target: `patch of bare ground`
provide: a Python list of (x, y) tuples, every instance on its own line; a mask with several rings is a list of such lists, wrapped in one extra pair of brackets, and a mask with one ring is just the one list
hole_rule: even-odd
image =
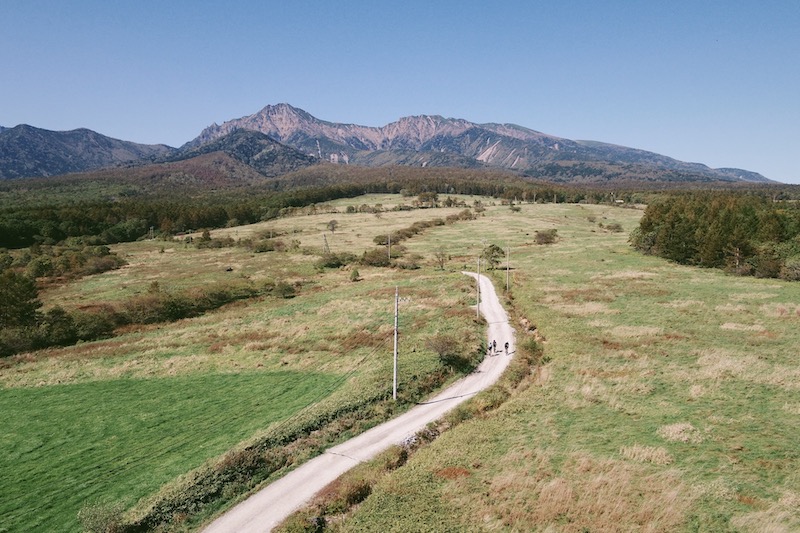
[(800, 506), (800, 492), (786, 490), (777, 501), (770, 504), (765, 508), (732, 518), (731, 524), (742, 531), (774, 533), (788, 533), (800, 531), (800, 514), (798, 510)]
[(589, 531), (628, 531), (657, 532), (674, 530), (684, 522), (693, 499), (677, 472), (672, 470), (652, 473), (651, 466), (634, 464), (611, 459), (599, 459), (583, 453), (575, 453), (569, 457), (556, 476), (548, 464), (533, 465), (534, 472), (516, 470), (508, 471), (492, 479), (481, 509), (475, 509), (476, 518), (482, 521), (489, 530), (507, 528), (516, 531), (542, 530), (567, 533)]

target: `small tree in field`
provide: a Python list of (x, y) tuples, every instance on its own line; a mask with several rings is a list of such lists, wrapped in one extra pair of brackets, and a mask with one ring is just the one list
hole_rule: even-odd
[(443, 270), (445, 269), (445, 265), (449, 257), (447, 253), (444, 249), (439, 249), (434, 253), (434, 257), (439, 269)]
[(493, 270), (499, 262), (501, 258), (506, 254), (501, 248), (494, 244), (493, 244), (488, 247), (484, 249), (482, 256), (489, 264), (491, 269)]
[(327, 228), (332, 232), (330, 233), (334, 233), (337, 228), (339, 224), (337, 220), (333, 219), (334, 220), (330, 220), (327, 224)]

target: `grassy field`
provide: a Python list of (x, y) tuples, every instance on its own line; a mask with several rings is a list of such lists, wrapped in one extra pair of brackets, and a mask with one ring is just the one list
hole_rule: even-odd
[[(243, 282), (282, 281), (298, 284), (298, 296), (288, 299), (265, 297), (234, 303), (199, 317), (167, 323), (128, 327), (111, 339), (20, 355), (0, 361), (0, 408), (4, 413), (4, 430), (0, 438), (0, 531), (72, 531), (80, 529), (76, 515), (85, 504), (97, 501), (129, 508), (183, 474), (239, 445), (286, 423), (313, 406), (334, 411), (368, 398), (386, 397), (391, 391), (392, 329), (395, 286), (402, 297), (400, 387), (441, 370), (443, 365), (426, 341), (445, 331), (479, 351), (482, 327), (473, 321), (471, 281), (460, 273), (426, 268), (410, 271), (359, 266), (360, 281), (351, 282), (349, 269), (316, 270), (313, 249), (254, 254), (243, 248), (200, 249), (177, 242), (148, 241), (114, 246), (130, 263), (126, 267), (49, 289), (40, 296), (46, 308), (56, 304), (68, 308), (120, 302), (147, 291), (154, 280), (164, 291), (185, 291), (237, 279)], [(345, 250), (345, 235), (353, 235), (346, 249), (357, 254), (373, 246), (372, 237), (388, 225), (402, 227), (459, 210), (409, 210), (381, 217), (363, 213), (336, 215), (341, 229), (328, 241), (335, 252)], [(273, 221), (273, 228), (291, 227), (293, 238), (319, 243), (330, 213)], [(261, 226), (225, 230), (231, 232), (263, 231)]]
[[(518, 315), (529, 319), (545, 338), (544, 349), (549, 361), (532, 385), (486, 416), (463, 423), (414, 455), (407, 465), (382, 479), (356, 511), (332, 526), (335, 531), (419, 530), (452, 531), (800, 531), (800, 308), (800, 284), (729, 276), (723, 272), (677, 266), (656, 258), (641, 256), (627, 246), (627, 233), (636, 226), (640, 211), (602, 205), (523, 205), (519, 214), (501, 206), (488, 207), (485, 217), (467, 231), (457, 227), (435, 228), (408, 242), (409, 249), (425, 255), (444, 247), (452, 256), (450, 268), (472, 263), (482, 243), (511, 247), (513, 305)], [(560, 239), (552, 245), (533, 245), (534, 232), (555, 228)], [(495, 273), (497, 287), (505, 286), (505, 272)]]
[[(451, 429), (381, 481), (353, 514), (330, 526), (335, 530), (538, 531), (800, 531), (800, 360), (800, 284), (729, 276), (717, 271), (681, 267), (633, 252), (626, 242), (642, 211), (606, 206), (553, 204), (522, 205), (519, 212), (483, 198), (486, 211), (481, 219), (430, 228), (403, 243), (411, 254), (421, 255), (419, 271), (358, 267), (361, 281), (351, 282), (349, 268), (319, 271), (314, 267), (325, 236), (332, 251), (359, 253), (373, 247), (374, 235), (458, 212), (461, 208), (347, 214), (346, 205), (381, 204), (386, 208), (404, 200), (397, 196), (370, 196), (331, 203), (339, 212), (290, 217), (251, 226), (214, 231), (211, 236), (240, 238), (272, 231), (287, 242), (298, 241), (290, 252), (253, 253), (244, 248), (198, 249), (180, 242), (149, 241), (115, 246), (129, 266), (50, 289), (41, 296), (46, 306), (78, 307), (120, 302), (148, 291), (154, 280), (165, 292), (232, 283), (297, 282), (298, 296), (288, 300), (266, 297), (237, 302), (199, 317), (171, 323), (129, 327), (112, 339), (31, 353), (3, 360), (0, 366), (0, 405), (7, 421), (0, 439), (0, 531), (77, 530), (80, 507), (95, 500), (130, 506), (196, 466), (293, 419), (313, 405), (334, 411), (356, 398), (386, 394), (391, 384), (391, 329), (395, 286), (402, 293), (400, 386), (437, 371), (442, 364), (428, 346), (430, 337), (449, 332), (471, 347), (480, 343), (483, 327), (472, 322), (473, 288), (462, 269), (474, 269), (482, 247), (494, 244), (511, 249), (511, 305), (544, 335), (544, 354), (549, 359), (532, 384), (492, 412)], [(534, 245), (536, 231), (557, 229), (558, 240), (552, 245)], [(436, 268), (436, 252), (448, 254), (444, 272)], [(505, 271), (493, 272), (498, 289), (505, 286)], [(340, 223), (333, 234), (325, 227), (332, 218)]]

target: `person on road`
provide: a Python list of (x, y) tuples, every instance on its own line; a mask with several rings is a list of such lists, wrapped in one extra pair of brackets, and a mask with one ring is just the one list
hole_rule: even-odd
[(505, 354), (508, 355), (509, 344), (507, 341), (505, 344)]
[(496, 354), (497, 350), (496, 346), (497, 346), (496, 340), (493, 340), (492, 345), (493, 354)]

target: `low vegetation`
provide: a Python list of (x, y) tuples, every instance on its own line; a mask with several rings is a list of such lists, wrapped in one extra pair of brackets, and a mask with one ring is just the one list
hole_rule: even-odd
[[(25, 275), (9, 269), (5, 275), (18, 277), (31, 298), (25, 300), (31, 320), (58, 312), (73, 317), (85, 312), (112, 322), (112, 337), (65, 347), (31, 351), (0, 360), (0, 406), (7, 415), (9, 431), (3, 436), (0, 469), (7, 491), (0, 505), (5, 527), (28, 531), (75, 530), (96, 528), (98, 523), (124, 530), (189, 527), (218, 507), (337, 441), (385, 419), (451, 379), (454, 371), (425, 346), (428, 339), (449, 330), (457, 336), (456, 353), (481, 354), (480, 329), (470, 311), (470, 281), (459, 273), (409, 272), (359, 265), (358, 283), (351, 282), (351, 267), (318, 270), (314, 264), (323, 252), (307, 247), (307, 238), (319, 242), (321, 214), (275, 221), (274, 233), (290, 234), (299, 246), (261, 254), (244, 246), (199, 248), (188, 242), (155, 240), (116, 245), (111, 250), (128, 263), (124, 268), (39, 288)], [(394, 290), (397, 285), (404, 297), (402, 321), (404, 355), (400, 373), (399, 403), (391, 402), (391, 335)], [(354, 213), (342, 218), (330, 251), (340, 255), (350, 237), (370, 248), (374, 213)], [(430, 212), (404, 210), (401, 224)], [(226, 238), (240, 230), (231, 228), (208, 238)], [(39, 422), (28, 423), (34, 411)]]
[[(20, 312), (1, 315), (11, 329), (29, 318), (34, 329), (55, 334), (68, 317), (90, 312), (113, 321), (108, 338), (22, 352), (0, 360), (0, 405), (9, 428), (0, 439), (1, 514), (8, 530), (194, 530), (215, 513), (333, 443), (391, 416), (472, 366), (485, 349), (482, 324), (475, 322), (473, 286), (460, 272), (477, 266), (477, 257), (496, 259), (489, 273), (512, 311), (519, 342), (514, 360), (500, 383), (457, 409), (409, 443), (348, 474), (285, 525), (285, 530), (517, 530), (792, 531), (799, 528), (800, 400), (796, 346), (800, 345), (800, 285), (784, 280), (732, 276), (721, 270), (682, 265), (632, 249), (627, 239), (640, 226), (643, 210), (591, 204), (542, 203), (539, 189), (509, 205), (515, 193), (507, 183), (499, 198), (442, 197), (412, 206), (415, 195), (351, 197), (275, 213), (254, 224), (108, 246), (125, 266), (52, 284), (18, 267), (4, 270), (5, 303), (16, 298)], [(390, 401), (393, 300), (396, 286), (401, 295), (400, 403)], [(407, 228), (421, 228), (404, 239), (392, 266), (374, 266), (364, 257), (390, 257), (377, 233), (401, 236)], [(294, 179), (322, 180), (309, 168)], [(403, 186), (419, 194), (410, 178)], [(118, 321), (125, 312), (140, 319)]]
[[(324, 526), (331, 531), (391, 530), (726, 531), (792, 531), (800, 527), (799, 498), (800, 451), (794, 437), (800, 429), (800, 396), (796, 385), (800, 370), (797, 358), (800, 288), (792, 282), (731, 276), (721, 271), (682, 266), (634, 251), (627, 243), (628, 233), (638, 226), (641, 211), (588, 205), (523, 205), (520, 214), (489, 205), (479, 227), (486, 242), (508, 243), (511, 250), (511, 293), (507, 296), (517, 314), (518, 332), (542, 347), (542, 366), (517, 387), (479, 397), (452, 414), (459, 423), (410, 456), (405, 465), (372, 482), (369, 496), (355, 507), (328, 519)], [(408, 250), (425, 256), (444, 247), (451, 256), (448, 266), (459, 268), (472, 261), (485, 246), (475, 236), (442, 226), (408, 242)], [(534, 246), (536, 232), (557, 229), (558, 241), (548, 246)], [(505, 286), (505, 270), (492, 272), (498, 288)], [(605, 230), (618, 223), (624, 232)], [(475, 406), (498, 405), (485, 412)]]

